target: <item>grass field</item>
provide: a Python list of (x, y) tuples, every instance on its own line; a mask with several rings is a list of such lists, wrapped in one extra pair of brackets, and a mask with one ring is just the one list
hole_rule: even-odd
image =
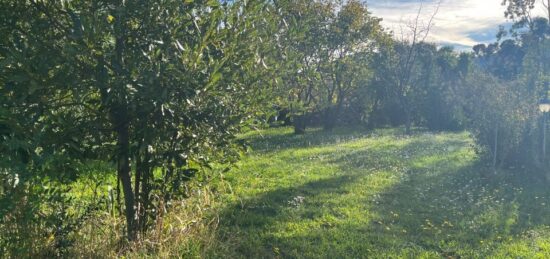
[(472, 147), (473, 142), (467, 133), (417, 133), (407, 138), (398, 130), (378, 130), (373, 132), (341, 130), (329, 134), (313, 130), (302, 136), (293, 135), (290, 128), (280, 128), (246, 134), (243, 138), (249, 140), (253, 151), (239, 164), (239, 168), (224, 176), (232, 191), (222, 195), (218, 210), (220, 222), (212, 243), (200, 248), (205, 250), (199, 253), (206, 257), (247, 258), (415, 258), (504, 258), (550, 258), (550, 188), (542, 181), (538, 181), (519, 167), (510, 172), (494, 174), (480, 163)]
[[(371, 131), (342, 129), (329, 133), (318, 130), (310, 130), (304, 135), (293, 135), (291, 128), (276, 128), (242, 135), (252, 148), (236, 168), (220, 177), (215, 178), (164, 218), (164, 229), (155, 234), (139, 249), (127, 255), (128, 258), (198, 257), (211, 258), (550, 258), (550, 189), (547, 183), (525, 169), (514, 168), (496, 174), (482, 163), (474, 151), (473, 142), (468, 133), (435, 133), (419, 132), (406, 137), (400, 129), (387, 129)], [(98, 248), (93, 239), (83, 240), (77, 245), (83, 256), (98, 256), (98, 251), (105, 251), (104, 256), (118, 256), (106, 241), (115, 239), (111, 238), (103, 241), (108, 248)], [(90, 225), (89, 232), (97, 233), (96, 227)], [(105, 240), (104, 235), (94, 239)], [(119, 233), (119, 225), (113, 233)]]

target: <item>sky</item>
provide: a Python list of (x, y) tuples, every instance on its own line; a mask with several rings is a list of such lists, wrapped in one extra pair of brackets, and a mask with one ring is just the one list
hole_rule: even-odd
[[(501, 5), (502, 0), (442, 0), (439, 10), (435, 16), (433, 26), (429, 35), (428, 40), (443, 45), (450, 45), (459, 50), (470, 50), (475, 44), (494, 42), (500, 25), (508, 23), (504, 16), (505, 7)], [(368, 7), (374, 16), (383, 18), (383, 25), (397, 34), (402, 30), (403, 25), (411, 22), (416, 16), (421, 5), (422, 6), (421, 19), (426, 23), (434, 12), (439, 0), (367, 0)]]

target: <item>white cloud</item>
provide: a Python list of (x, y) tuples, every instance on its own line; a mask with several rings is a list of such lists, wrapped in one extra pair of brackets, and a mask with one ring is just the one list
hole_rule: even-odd
[[(482, 42), (489, 42), (494, 40), (499, 25), (508, 21), (504, 18), (505, 7), (501, 5), (502, 0), (443, 0), (435, 18), (428, 40), (441, 44), (460, 46), (465, 49)], [(399, 34), (404, 24), (414, 20), (421, 5), (421, 0), (408, 1), (400, 0), (369, 0), (367, 3), (371, 12), (376, 16), (383, 18), (383, 25)], [(437, 2), (432, 0), (422, 3), (421, 19), (427, 22), (434, 12)]]

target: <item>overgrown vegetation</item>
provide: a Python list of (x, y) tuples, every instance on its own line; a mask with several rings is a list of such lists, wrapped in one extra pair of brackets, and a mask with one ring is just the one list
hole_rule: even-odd
[[(64, 206), (68, 202), (62, 194), (65, 187), (53, 193), (44, 192), (43, 188), (54, 189), (60, 184), (65, 185), (87, 176), (86, 167), (99, 161), (110, 163), (116, 170), (118, 202), (123, 199), (126, 222), (126, 238), (132, 241), (155, 224), (156, 218), (185, 187), (185, 183), (201, 168), (214, 161), (228, 163), (239, 155), (231, 139), (245, 122), (252, 119), (263, 99), (261, 94), (265, 84), (263, 73), (267, 73), (256, 60), (262, 42), (245, 43), (247, 38), (264, 37), (265, 30), (258, 30), (264, 6), (260, 3), (235, 2), (223, 4), (216, 1), (199, 2), (165, 1), (2, 1), (2, 47), (1, 51), (2, 117), (2, 176), (9, 181), (5, 185), (7, 197), (2, 200), (4, 208), (10, 208), (1, 215), (3, 225), (22, 224), (26, 227), (36, 219), (37, 231), (17, 230), (12, 234), (17, 237), (21, 231), (30, 236), (54, 235), (58, 239), (57, 222), (40, 219), (40, 213), (57, 219), (62, 211), (43, 211), (44, 201), (54, 202), (53, 206)], [(34, 239), (11, 239), (6, 247), (16, 252), (27, 241), (34, 245)], [(30, 218), (21, 222), (18, 213), (28, 213)], [(20, 197), (8, 197), (18, 193)]]
[[(0, 252), (7, 257), (97, 256), (137, 255), (164, 256), (308, 257), (327, 256), (445, 256), (486, 257), (501, 251), (498, 244), (512, 246), (518, 235), (537, 230), (539, 250), (547, 254), (544, 223), (526, 197), (540, 191), (541, 179), (550, 180), (548, 167), (546, 113), (539, 111), (539, 104), (550, 105), (550, 1), (504, 1), (506, 16), (513, 24), (509, 30), (502, 28), (493, 44), (473, 46), (473, 52), (460, 52), (427, 41), (439, 7), (423, 22), (420, 14), (399, 32), (386, 30), (363, 0), (282, 0), (270, 1), (168, 0), (136, 1), (114, 0), (1, 0), (0, 5), (0, 234)], [(549, 17), (534, 17), (530, 11), (541, 3)], [(267, 129), (281, 125), (292, 126), (295, 137), (287, 129)], [(403, 133), (379, 128), (404, 127)], [(441, 133), (414, 133), (419, 128)], [(245, 153), (249, 141), (254, 151)], [(361, 130), (347, 132), (344, 127)]]

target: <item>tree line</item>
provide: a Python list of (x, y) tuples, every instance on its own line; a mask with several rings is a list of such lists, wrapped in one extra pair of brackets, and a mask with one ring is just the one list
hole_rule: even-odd
[(408, 135), (417, 126), (432, 130), (470, 130), (475, 137), (480, 152), (493, 160), (493, 165), (522, 164), (541, 167), (546, 158), (540, 155), (541, 116), (536, 107), (548, 92), (550, 26), (547, 18), (528, 16), (531, 4), (524, 1), (504, 1), (509, 6), (507, 15), (516, 22), (510, 31), (502, 30), (495, 44), (475, 46), (472, 53), (459, 53), (448, 47), (440, 47), (426, 41), (430, 27), (421, 27), (417, 17), (401, 38), (381, 26), (381, 19), (372, 15), (365, 3), (356, 0), (340, 1), (277, 0), (272, 1), (162, 0), (147, 1), (101, 0), (92, 1), (4, 0), (0, 3), (0, 79), (0, 205), (1, 252), (12, 255), (28, 254), (33, 249), (41, 249), (33, 240), (38, 236), (53, 235), (58, 255), (71, 244), (70, 235), (93, 210), (106, 210), (105, 204), (91, 204), (77, 213), (70, 214), (66, 204), (72, 204), (64, 195), (68, 184), (89, 176), (99, 169), (115, 173), (117, 194), (126, 222), (125, 237), (131, 241), (139, 239), (157, 220), (173, 199), (185, 197), (185, 186), (196, 175), (215, 164), (229, 170), (244, 148), (236, 138), (239, 132), (264, 125), (272, 117), (294, 127), (296, 134), (303, 134), (307, 127), (321, 127), (329, 131), (338, 126), (349, 125), (367, 127), (404, 126)]

